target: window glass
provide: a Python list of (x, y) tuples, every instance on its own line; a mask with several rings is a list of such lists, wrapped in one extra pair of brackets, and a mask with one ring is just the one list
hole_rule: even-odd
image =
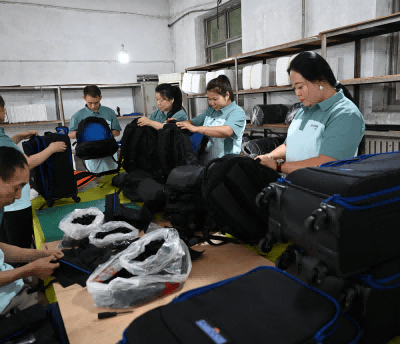
[(224, 46), (219, 47), (210, 49), (211, 57), (211, 62), (215, 62), (221, 59), (227, 58), (226, 57), (226, 47)]
[(233, 56), (238, 55), (242, 53), (242, 41), (240, 40), (228, 44), (228, 56)]
[(226, 33), (225, 15), (221, 15), (218, 17), (219, 23), (219, 30), (218, 27), (217, 22), (217, 18), (212, 19), (212, 20), (207, 22), (208, 41), (208, 45), (220, 42), (226, 39), (227, 38)]
[(229, 38), (234, 38), (232, 37), (240, 36), (242, 32), (241, 25), (241, 7), (237, 9), (232, 11), (228, 13), (229, 19)]

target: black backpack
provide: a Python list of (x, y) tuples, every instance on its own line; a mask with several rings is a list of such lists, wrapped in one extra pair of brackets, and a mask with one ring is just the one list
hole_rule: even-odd
[(171, 226), (179, 230), (180, 234), (189, 240), (195, 237), (195, 232), (204, 230), (206, 213), (206, 209), (201, 190), (202, 180), (202, 172), (204, 167), (197, 165), (181, 166), (177, 167), (171, 171), (166, 182), (165, 189), (166, 203), (164, 211), (164, 217), (170, 217)]
[(102, 118), (94, 116), (91, 116), (86, 118), (79, 123), (76, 135), (76, 155), (83, 160), (97, 159), (112, 156), (118, 151), (119, 147), (106, 120)]
[(29, 156), (39, 153), (46, 149), (52, 142), (62, 141), (66, 144), (67, 150), (63, 152), (59, 152), (52, 155), (45, 161), (30, 171), (30, 184), (37, 192), (45, 198), (46, 202), (40, 209), (47, 204), (50, 208), (54, 203), (58, 199), (72, 197), (75, 202), (80, 202), (80, 198), (76, 195), (78, 194), (77, 183), (74, 177), (74, 173), (71, 150), (71, 144), (68, 135), (47, 132), (42, 136), (33, 136), (28, 140), (22, 143), (24, 153)]
[(131, 123), (126, 126), (121, 141), (121, 150), (119, 160), (119, 167), (123, 167), (127, 173), (137, 170), (141, 170), (151, 172), (155, 172), (160, 170), (160, 165), (158, 155), (158, 133), (156, 129), (148, 126), (139, 127), (137, 123), (139, 119), (134, 119)]
[(207, 207), (208, 219), (203, 234), (207, 239), (210, 231), (216, 230), (228, 233), (237, 239), (250, 244), (258, 244), (265, 236), (268, 230), (268, 222), (269, 214), (268, 210), (264, 209), (260, 211), (256, 204), (256, 198), (260, 190), (265, 186), (279, 178), (278, 173), (260, 164), (259, 159), (255, 160), (251, 158), (235, 154), (229, 154), (222, 157), (211, 160), (205, 167), (203, 172), (202, 191), (204, 200)]
[(183, 130), (176, 126), (174, 122), (165, 124), (163, 128), (158, 131), (158, 150), (161, 167), (161, 171), (163, 175), (167, 176), (174, 168), (178, 166), (198, 164), (199, 154), (204, 151), (206, 139), (202, 140), (200, 145), (194, 153), (190, 136), (190, 132), (187, 130)]

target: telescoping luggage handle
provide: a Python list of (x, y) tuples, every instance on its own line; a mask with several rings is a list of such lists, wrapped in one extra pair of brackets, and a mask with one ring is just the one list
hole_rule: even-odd
[(394, 152), (380, 153), (364, 155), (357, 156), (355, 157), (342, 160), (337, 160), (328, 162), (318, 166), (323, 168), (326, 167), (335, 167), (354, 163), (362, 161), (374, 156), (386, 154), (400, 154), (398, 153), (400, 152), (396, 151)]

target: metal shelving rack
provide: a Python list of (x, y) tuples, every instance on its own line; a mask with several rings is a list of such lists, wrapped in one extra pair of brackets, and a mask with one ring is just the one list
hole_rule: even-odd
[[(62, 90), (71, 89), (82, 89), (87, 85), (54, 85), (50, 86), (46, 85), (38, 86), (0, 86), (0, 91), (23, 91), (54, 90), (57, 119), (58, 120), (48, 121), (17, 123), (10, 124), (6, 123), (1, 125), (8, 126), (24, 126), (38, 124), (60, 124), (64, 126), (68, 120), (65, 120), (64, 110), (62, 98)], [(143, 96), (143, 87), (141, 83), (133, 83), (129, 84), (104, 84), (96, 85), (100, 88), (132, 88), (132, 93), (134, 88), (138, 87)], [(119, 119), (126, 118), (124, 117), (119, 117)], [(134, 97), (134, 94), (131, 95)]]
[[(322, 32), (318, 35), (287, 43), (227, 58), (216, 62), (185, 69), (186, 72), (191, 71), (210, 71), (223, 68), (235, 67), (236, 79), (236, 84), (233, 86), (237, 101), (240, 94), (247, 94), (264, 93), (264, 104), (268, 103), (266, 95), (271, 92), (279, 92), (292, 90), (292, 86), (275, 86), (258, 89), (244, 90), (239, 90), (237, 85), (238, 75), (238, 65), (259, 61), (263, 61), (264, 64), (268, 59), (291, 55), (307, 50), (312, 50), (321, 49), (321, 54), (325, 59), (327, 55), (327, 48), (334, 46), (351, 42), (355, 42), (354, 79), (343, 80), (339, 81), (344, 85), (354, 86), (354, 98), (358, 106), (359, 98), (360, 85), (396, 82), (400, 82), (400, 74), (365, 78), (360, 78), (361, 56), (361, 47), (360, 40), (362, 39), (400, 31), (400, 13), (390, 15)], [(189, 103), (189, 99), (207, 97), (203, 94), (201, 95), (191, 95), (187, 97)], [(254, 130), (262, 130), (265, 128), (275, 129), (271, 125), (266, 125), (258, 129), (254, 128)]]

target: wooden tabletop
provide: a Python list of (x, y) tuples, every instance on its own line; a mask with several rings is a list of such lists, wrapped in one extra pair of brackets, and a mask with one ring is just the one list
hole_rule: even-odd
[[(182, 289), (171, 294), (158, 299), (139, 307), (123, 309), (114, 309), (97, 307), (93, 305), (93, 300), (87, 289), (76, 284), (63, 289), (58, 283), (54, 283), (54, 287), (68, 336), (71, 344), (90, 344), (95, 343), (114, 344), (121, 340), (123, 331), (137, 317), (152, 309), (169, 303), (182, 292), (220, 281), (246, 272), (261, 265), (274, 265), (273, 263), (243, 246), (232, 244), (228, 244), (220, 246), (212, 246), (205, 243), (192, 248), (198, 251), (204, 250), (203, 255), (194, 262), (189, 276)], [(97, 313), (111, 311), (125, 311), (131, 309), (135, 312), (101, 320), (97, 320)], [(44, 249), (53, 249), (57, 246), (58, 242), (44, 244)]]

